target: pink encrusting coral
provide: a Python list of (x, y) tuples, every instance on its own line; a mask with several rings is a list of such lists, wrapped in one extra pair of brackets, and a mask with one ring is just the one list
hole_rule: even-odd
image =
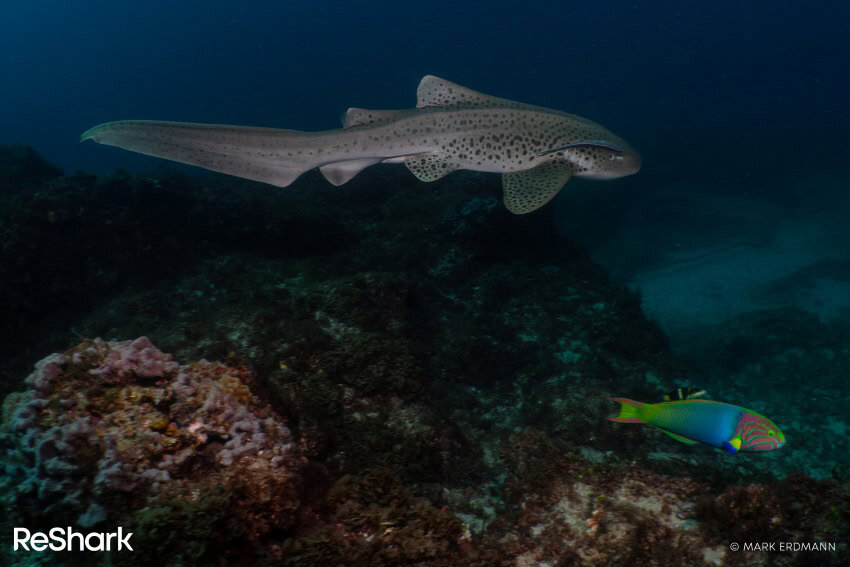
[[(6, 473), (0, 477), (0, 493), (15, 520), (24, 522), (50, 514), (86, 527), (108, 520), (117, 522), (127, 510), (151, 507), (166, 500), (171, 507), (182, 500), (188, 507), (208, 487), (215, 486), (216, 495), (228, 495), (222, 514), (242, 518), (258, 539), (266, 530), (289, 527), (299, 506), (298, 489), (303, 460), (290, 432), (279, 416), (252, 394), (246, 383), (251, 379), (249, 369), (204, 361), (181, 366), (154, 346), (145, 336), (132, 341), (114, 342), (88, 340), (62, 354), (53, 354), (40, 361), (25, 382), (29, 389), (9, 395), (3, 405), (3, 420), (0, 426), (0, 463)], [(246, 479), (265, 490), (253, 493), (240, 488)], [(254, 510), (266, 505), (261, 514)]]
[[(171, 359), (171, 355), (163, 353), (150, 342), (147, 337), (143, 336), (131, 341), (125, 341), (111, 344), (108, 352), (103, 359), (99, 367), (89, 370), (90, 374), (98, 376), (106, 383), (119, 383), (136, 378), (151, 378), (171, 375), (179, 369), (179, 365)], [(75, 362), (83, 361), (83, 353), (75, 353)]]

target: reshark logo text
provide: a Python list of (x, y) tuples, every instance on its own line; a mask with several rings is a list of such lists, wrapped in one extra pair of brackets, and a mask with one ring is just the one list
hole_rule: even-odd
[(44, 551), (48, 549), (52, 551), (72, 551), (76, 550), (89, 551), (120, 551), (124, 550), (133, 551), (129, 541), (133, 534), (132, 532), (124, 533), (122, 527), (118, 527), (117, 532), (92, 532), (85, 534), (76, 531), (70, 526), (66, 528), (55, 527), (46, 532), (38, 532), (32, 533), (26, 528), (14, 527), (13, 551)]

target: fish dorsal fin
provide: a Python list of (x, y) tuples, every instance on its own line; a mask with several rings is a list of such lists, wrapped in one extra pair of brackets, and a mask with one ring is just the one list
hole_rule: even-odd
[(690, 439), (680, 435), (674, 433), (662, 428), (656, 428), (664, 433), (674, 439), (680, 442), (691, 445), (699, 443), (697, 441)]
[(503, 174), (504, 204), (509, 211), (515, 214), (524, 214), (540, 208), (551, 200), (569, 180), (572, 175), (572, 168), (565, 162), (550, 161), (528, 170)]
[(446, 153), (438, 151), (434, 152), (405, 156), (404, 161), (409, 170), (421, 181), (430, 182), (441, 178), (451, 172), (459, 168), (459, 166), (451, 161)]
[(383, 124), (396, 120), (402, 115), (410, 111), (400, 110), (376, 110), (352, 107), (347, 110), (342, 116), (342, 123), (344, 129), (356, 126)]
[(376, 158), (366, 158), (368, 159), (349, 160), (330, 163), (319, 167), (322, 174), (329, 182), (336, 186), (344, 184), (365, 168), (371, 165), (378, 163), (383, 160)]

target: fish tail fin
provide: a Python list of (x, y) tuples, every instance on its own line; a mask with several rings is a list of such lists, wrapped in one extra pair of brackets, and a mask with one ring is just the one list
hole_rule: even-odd
[(609, 398), (610, 400), (618, 402), (621, 404), (620, 410), (617, 416), (607, 418), (611, 421), (625, 423), (644, 423), (643, 419), (640, 416), (640, 408), (645, 404), (624, 398)]

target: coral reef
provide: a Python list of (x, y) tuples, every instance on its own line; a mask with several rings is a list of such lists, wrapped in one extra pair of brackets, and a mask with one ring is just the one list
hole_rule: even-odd
[[(555, 237), (546, 209), (520, 218), (506, 213), (498, 201), (499, 185), (490, 177), (458, 172), (424, 189), (415, 179), (376, 168), (365, 171), (344, 188), (330, 188), (310, 173), (286, 192), (218, 176), (189, 180), (179, 176), (64, 176), (35, 165), (9, 169), (14, 189), (0, 188), (0, 282), (7, 312), (0, 319), (0, 391), (6, 394), (0, 436), (1, 539), (16, 522), (38, 530), (62, 521), (78, 527), (125, 526), (145, 553), (101, 558), (62, 556), (63, 564), (272, 565), (464, 565), (497, 566), (779, 564), (768, 554), (729, 552), (729, 542), (753, 538), (838, 541), (849, 524), (843, 393), (827, 387), (847, 366), (846, 333), (837, 327), (774, 312), (697, 338), (704, 357), (676, 361), (660, 329), (643, 317), (640, 297), (612, 281), (586, 254)], [(789, 436), (789, 447), (770, 455), (729, 455), (676, 443), (655, 431), (607, 422), (613, 394), (650, 402), (682, 383), (707, 387), (712, 395), (769, 413)], [(830, 377), (790, 408), (780, 389), (764, 388), (771, 376), (786, 389), (815, 368)], [(781, 557), (782, 565), (837, 564), (849, 561), (846, 544), (828, 556), (794, 553)], [(72, 332), (108, 339), (86, 340), (61, 353)], [(18, 392), (24, 364), (42, 358)], [(791, 338), (797, 331), (806, 335), (794, 352)]]
[(388, 468), (362, 474), (358, 477), (344, 476), (331, 488), (325, 500), (321, 523), (305, 527), (297, 537), (289, 539), (280, 550), (284, 565), (317, 565), (380, 566), (407, 565), (434, 566), (469, 565), (475, 567), (493, 567), (510, 564), (509, 559), (494, 548), (473, 542), (470, 531), (447, 507), (437, 508), (424, 499), (411, 496)]
[[(298, 490), (303, 459), (288, 427), (249, 390), (250, 372), (245, 368), (203, 361), (181, 366), (143, 337), (134, 340), (112, 343), (97, 339), (83, 342), (65, 352), (44, 357), (25, 381), (29, 389), (9, 395), (4, 402), (0, 444), (0, 461), (3, 465), (0, 490), (8, 512), (4, 524), (34, 526), (67, 524), (90, 528), (110, 522), (138, 531), (137, 540), (144, 542), (151, 564), (174, 554), (176, 538), (190, 538), (184, 559), (191, 565), (209, 556), (228, 534), (243, 544), (259, 543), (268, 532), (291, 527), (300, 504)], [(216, 525), (222, 536), (210, 542), (210, 530), (200, 530), (196, 541), (191, 536), (203, 524)]]
[(35, 184), (57, 178), (62, 176), (62, 170), (48, 162), (32, 147), (23, 145), (10, 145), (0, 144), (0, 186), (4, 194), (13, 194), (30, 188)]
[[(834, 481), (818, 481), (794, 474), (782, 483), (732, 486), (720, 491), (711, 485), (688, 478), (654, 473), (634, 463), (623, 463), (613, 458), (594, 463), (574, 452), (565, 452), (543, 433), (527, 429), (513, 436), (503, 452), (509, 473), (504, 487), (511, 514), (499, 519), (490, 531), (502, 531), (502, 549), (516, 557), (515, 565), (667, 565), (773, 565), (777, 554), (743, 549), (745, 543), (778, 542), (820, 542), (836, 544), (834, 551), (787, 551), (780, 554), (783, 565), (844, 565), (850, 558), (850, 548), (842, 535), (850, 518), (850, 491)], [(729, 549), (734, 542), (743, 547)]]

